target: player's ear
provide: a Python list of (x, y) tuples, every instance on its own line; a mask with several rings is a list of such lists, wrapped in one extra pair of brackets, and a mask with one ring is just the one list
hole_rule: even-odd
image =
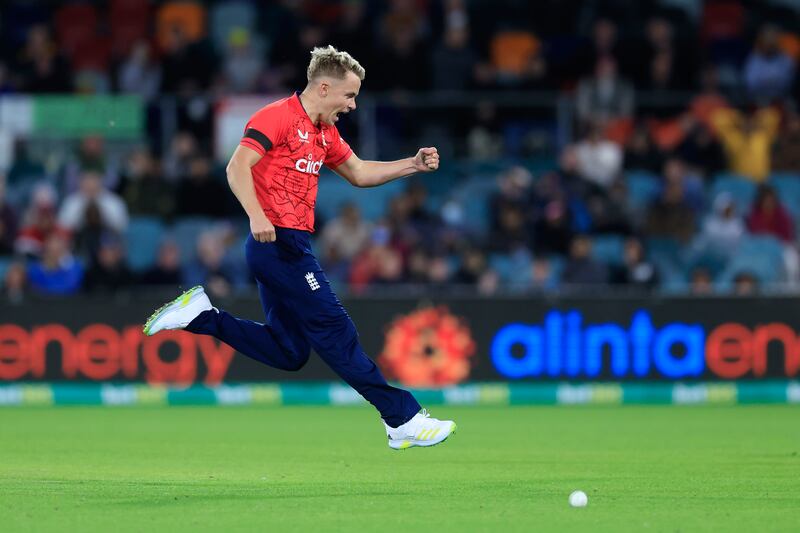
[(330, 85), (326, 82), (321, 82), (318, 89), (318, 93), (320, 97), (326, 97), (328, 93)]

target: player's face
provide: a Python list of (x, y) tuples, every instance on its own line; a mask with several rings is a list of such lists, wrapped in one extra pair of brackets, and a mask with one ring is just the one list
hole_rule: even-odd
[(348, 113), (356, 108), (356, 98), (360, 90), (361, 80), (353, 72), (348, 72), (345, 78), (341, 80), (335, 79), (331, 79), (327, 92), (326, 100), (326, 113), (324, 113), (322, 119), (329, 124), (333, 124), (338, 121), (340, 115), (344, 113)]

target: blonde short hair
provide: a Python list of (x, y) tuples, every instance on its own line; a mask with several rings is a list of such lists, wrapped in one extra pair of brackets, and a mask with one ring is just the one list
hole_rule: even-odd
[(307, 69), (307, 78), (309, 82), (321, 76), (329, 76), (338, 79), (344, 79), (348, 71), (354, 73), (361, 81), (365, 76), (365, 70), (348, 52), (340, 51), (330, 45), (326, 47), (315, 47), (311, 53), (311, 59)]

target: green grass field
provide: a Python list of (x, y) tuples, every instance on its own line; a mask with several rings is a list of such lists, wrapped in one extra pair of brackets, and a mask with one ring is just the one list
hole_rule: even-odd
[[(686, 407), (585, 407), (437, 408), (433, 416), (454, 417), (460, 431), (439, 447), (395, 452), (386, 447), (382, 426), (371, 408), (328, 407), (12, 408), (0, 409), (0, 531), (13, 531), (383, 531), (719, 531), (800, 531), (800, 407), (794, 406)], [(566, 503), (570, 491), (582, 488), (589, 496), (589, 507), (574, 510)]]

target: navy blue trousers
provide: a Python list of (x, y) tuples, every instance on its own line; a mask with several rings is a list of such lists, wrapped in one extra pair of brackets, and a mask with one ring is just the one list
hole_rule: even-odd
[(272, 243), (259, 243), (250, 235), (246, 243), (247, 262), (256, 279), (266, 320), (262, 323), (237, 318), (222, 310), (203, 312), (185, 328), (190, 332), (214, 336), (246, 356), (278, 369), (297, 371), (308, 361), (311, 348), (345, 381), (374, 406), (389, 426), (396, 427), (411, 419), (421, 409), (416, 399), (407, 391), (390, 386), (360, 345), (355, 326), (331, 288), (329, 282), (312, 252), (308, 232), (276, 227), (277, 240)]

